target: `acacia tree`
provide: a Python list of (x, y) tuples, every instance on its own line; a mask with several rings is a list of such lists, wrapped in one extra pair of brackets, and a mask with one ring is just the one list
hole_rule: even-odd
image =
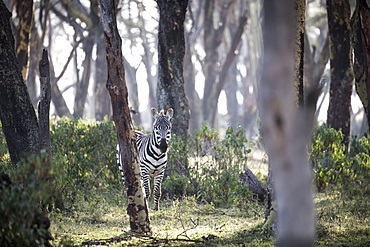
[(312, 177), (307, 155), (307, 144), (310, 139), (318, 91), (314, 89), (309, 92), (305, 105), (298, 111), (296, 105), (296, 93), (294, 85), (294, 25), (295, 21), (294, 0), (264, 1), (265, 12), (264, 17), (264, 33), (263, 37), (264, 43), (263, 70), (259, 92), (259, 109), (261, 121), (261, 132), (267, 151), (277, 207), (277, 241), (279, 246), (314, 246), (315, 226), (314, 207), (312, 191)]
[(173, 120), (173, 133), (180, 136), (186, 136), (187, 134), (190, 115), (188, 105), (188, 101), (185, 94), (183, 71), (183, 64), (185, 49), (184, 26), (185, 17), (188, 1), (186, 0), (157, 0), (160, 16), (158, 38), (158, 73), (157, 96), (159, 108), (167, 110), (172, 107), (175, 113)]
[(349, 0), (341, 0), (335, 1), (331, 0), (327, 0), (327, 8), (329, 31), (330, 61), (330, 94), (329, 107), (327, 113), (327, 125), (337, 130), (341, 130), (344, 136), (344, 144), (348, 147), (350, 131), (351, 98), (353, 82), (352, 55), (350, 34), (351, 36), (350, 21), (350, 7)]
[(127, 197), (128, 199), (127, 212), (129, 216), (131, 230), (145, 233), (151, 231), (147, 202), (142, 187), (140, 170), (136, 145), (136, 140), (130, 115), (128, 103), (128, 94), (125, 79), (125, 74), (122, 51), (122, 41), (118, 33), (116, 17), (116, 10), (114, 0), (99, 0), (100, 5), (101, 21), (106, 42), (108, 77), (106, 86), (109, 92), (111, 99), (113, 114), (113, 119), (116, 125), (117, 135), (121, 152), (121, 161), (125, 178), (125, 182), (127, 189)]
[(0, 21), (1, 36), (0, 40), (2, 49), (0, 49), (0, 78), (0, 115), (2, 124), (2, 128), (4, 133), (12, 162), (14, 164), (18, 163), (24, 154), (26, 156), (38, 153), (40, 149), (39, 140), (38, 121), (33, 107), (16, 58), (14, 46), (14, 40), (10, 24), (10, 20), (11, 14), (5, 6), (3, 0), (0, 3), (1, 16)]
[[(236, 0), (217, 1), (211, 0), (206, 0), (204, 3), (204, 15), (205, 20), (204, 27), (204, 34), (203, 39), (205, 54), (203, 69), (205, 80), (204, 92), (202, 106), (203, 120), (211, 125), (211, 127), (215, 127), (216, 123), (217, 106), (219, 96), (226, 82), (226, 77), (229, 69), (238, 52), (236, 52), (240, 42), (247, 20), (247, 10), (241, 12), (238, 25), (231, 37), (231, 43), (227, 51), (225, 51), (226, 55), (218, 53), (218, 50), (222, 43), (223, 38), (227, 29), (227, 22)], [(219, 25), (215, 25), (216, 20), (214, 18), (216, 10), (219, 10), (220, 21), (218, 19)], [(218, 65), (219, 62), (222, 65)]]

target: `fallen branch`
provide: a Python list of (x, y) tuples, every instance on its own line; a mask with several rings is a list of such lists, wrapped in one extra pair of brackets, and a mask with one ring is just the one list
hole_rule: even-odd
[(242, 180), (242, 184), (247, 185), (249, 189), (253, 194), (253, 195), (257, 197), (260, 202), (263, 202), (265, 199), (267, 195), (267, 194), (266, 190), (262, 187), (261, 183), (253, 173), (248, 167), (244, 167), (245, 172), (239, 175)]

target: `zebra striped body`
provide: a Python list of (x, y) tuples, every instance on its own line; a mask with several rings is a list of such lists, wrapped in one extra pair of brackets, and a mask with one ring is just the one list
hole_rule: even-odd
[[(159, 210), (159, 202), (161, 195), (161, 185), (166, 167), (167, 159), (168, 143), (171, 137), (171, 131), (172, 125), (170, 121), (173, 115), (173, 110), (171, 107), (165, 115), (163, 110), (158, 113), (156, 109), (153, 107), (151, 111), (154, 118), (153, 129), (152, 133), (148, 134), (139, 131), (135, 131), (141, 172), (143, 185), (146, 197), (148, 199), (151, 193), (150, 186), (150, 176), (154, 176), (154, 191), (153, 195), (154, 199), (154, 210)], [(124, 179), (122, 166), (120, 164), (120, 150), (118, 150), (117, 155), (119, 169), (121, 172), (123, 180)]]

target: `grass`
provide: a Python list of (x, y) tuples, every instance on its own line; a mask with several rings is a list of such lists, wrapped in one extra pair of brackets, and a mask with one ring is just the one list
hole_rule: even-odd
[[(263, 229), (264, 217), (264, 205), (252, 201), (245, 204), (245, 208), (216, 208), (208, 203), (198, 202), (193, 197), (188, 197), (181, 200), (163, 200), (161, 204), (161, 211), (150, 211), (152, 235), (140, 236), (130, 232), (128, 218), (126, 214), (124, 196), (120, 191), (106, 191), (98, 194), (95, 202), (80, 201), (77, 207), (69, 212), (53, 213), (50, 216), (52, 223), (51, 230), (54, 237), (53, 246), (100, 246), (104, 245), (115, 246), (275, 246), (274, 237)], [(356, 196), (351, 198), (333, 190), (317, 194), (315, 200), (317, 207), (317, 235), (316, 246), (370, 246), (370, 211), (368, 207), (370, 203), (370, 198)]]

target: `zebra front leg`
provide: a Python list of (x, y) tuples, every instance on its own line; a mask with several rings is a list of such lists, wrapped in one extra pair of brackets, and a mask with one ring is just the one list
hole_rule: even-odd
[(159, 201), (161, 197), (161, 186), (163, 178), (164, 172), (164, 171), (154, 177), (154, 191), (153, 195), (154, 199), (154, 206), (153, 210), (159, 210)]
[(150, 188), (150, 178), (149, 174), (146, 174), (142, 173), (142, 178), (145, 194), (147, 200), (149, 200), (150, 194), (151, 193)]

